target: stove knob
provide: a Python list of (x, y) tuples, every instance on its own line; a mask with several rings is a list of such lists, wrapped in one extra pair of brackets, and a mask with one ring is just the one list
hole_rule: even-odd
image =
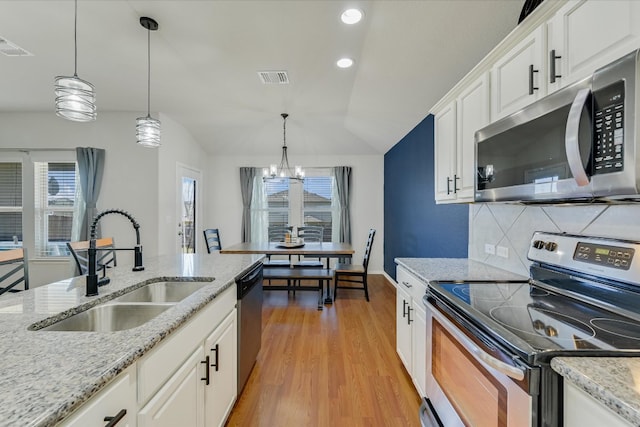
[(547, 242), (544, 247), (548, 251), (554, 252), (557, 248), (557, 244), (554, 242)]
[(540, 240), (535, 240), (532, 245), (533, 247), (537, 249), (541, 249), (544, 248), (545, 244), (545, 242)]

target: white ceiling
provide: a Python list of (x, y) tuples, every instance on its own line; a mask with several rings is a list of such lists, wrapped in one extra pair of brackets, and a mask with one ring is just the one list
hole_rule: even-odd
[[(271, 154), (282, 146), (282, 111), (290, 114), (287, 124), (287, 144), (294, 155), (384, 154), (428, 114), (429, 109), (515, 26), (524, 0), (281, 0), (200, 0), (194, 1), (78, 0), (78, 76), (95, 84), (99, 117), (105, 111), (132, 111), (132, 122), (147, 111), (147, 31), (139, 23), (139, 16), (150, 16), (159, 22), (159, 30), (151, 33), (151, 109), (154, 116), (160, 111), (185, 126), (210, 154)], [(0, 0), (0, 35), (35, 55), (26, 57), (0, 57), (0, 112), (54, 111), (53, 80), (56, 75), (73, 75), (73, 0)], [(287, 85), (262, 85), (256, 73), (260, 70), (287, 70), (291, 83)], [(362, 22), (348, 27), (338, 19), (344, 8), (356, 6), (366, 14)], [(340, 56), (352, 56), (356, 65), (343, 71), (334, 65)]]

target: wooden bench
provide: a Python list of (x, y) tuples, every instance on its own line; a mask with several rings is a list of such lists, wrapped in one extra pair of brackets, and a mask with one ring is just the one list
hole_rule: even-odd
[[(327, 293), (330, 289), (329, 281), (333, 279), (334, 270), (320, 268), (306, 267), (269, 267), (263, 269), (263, 280), (284, 280), (288, 283), (285, 285), (272, 285), (264, 286), (264, 290), (285, 290), (289, 291), (304, 290), (312, 290), (318, 292), (318, 310), (323, 310), (323, 305), (324, 283), (327, 282)], [(318, 286), (308, 286), (296, 285), (295, 282), (304, 280), (314, 280), (318, 281)]]

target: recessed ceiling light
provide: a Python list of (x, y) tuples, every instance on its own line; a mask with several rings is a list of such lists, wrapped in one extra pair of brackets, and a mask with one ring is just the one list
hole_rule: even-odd
[(357, 9), (347, 9), (343, 13), (342, 12), (341, 19), (345, 24), (349, 24), (349, 25), (357, 23), (361, 20), (363, 16), (363, 12), (361, 10)]
[(336, 63), (338, 67), (343, 68), (348, 68), (352, 66), (354, 61), (352, 59), (348, 58), (341, 58)]

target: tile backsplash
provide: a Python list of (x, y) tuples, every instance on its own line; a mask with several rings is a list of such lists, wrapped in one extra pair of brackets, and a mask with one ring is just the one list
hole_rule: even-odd
[[(469, 258), (519, 274), (527, 275), (530, 263), (527, 258), (530, 241), (534, 231), (561, 232), (636, 240), (640, 240), (640, 204), (609, 205), (603, 204), (544, 206), (494, 203), (479, 203), (470, 205), (469, 214)], [(485, 245), (495, 248), (496, 254), (487, 253)], [(507, 257), (497, 255), (499, 253), (505, 256), (505, 247)]]

